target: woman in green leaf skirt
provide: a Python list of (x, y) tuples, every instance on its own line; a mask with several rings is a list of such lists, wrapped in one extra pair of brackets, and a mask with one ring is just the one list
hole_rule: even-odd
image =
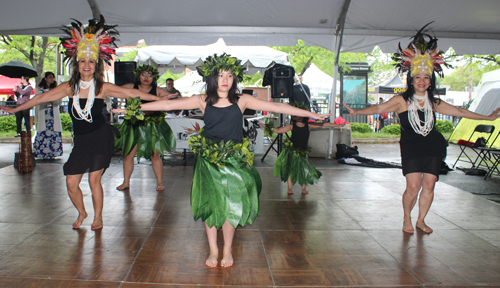
[[(309, 117), (292, 116), (292, 123), (280, 128), (274, 128), (270, 125), (259, 124), (265, 128), (267, 134), (276, 133), (285, 133), (292, 131), (291, 137), (285, 141), (283, 148), (275, 163), (273, 171), (274, 176), (280, 177), (283, 182), (287, 182), (288, 186), (288, 194), (294, 194), (292, 187), (295, 183), (299, 183), (302, 187), (302, 195), (308, 194), (306, 184), (313, 184), (317, 183), (322, 174), (308, 162), (308, 156), (311, 150), (308, 144), (310, 129), (324, 127), (342, 127), (342, 125), (331, 123), (323, 123), (309, 122)], [(303, 102), (296, 101), (291, 105), (305, 110), (310, 111), (310, 106)]]
[[(151, 113), (147, 113), (141, 120), (136, 117), (129, 117), (132, 111), (125, 115), (125, 119), (120, 128), (120, 138), (116, 139), (115, 149), (121, 149), (124, 157), (123, 166), (124, 182), (115, 189), (122, 190), (130, 188), (130, 180), (134, 167), (134, 159), (137, 154), (137, 161), (142, 157), (147, 159), (151, 159), (154, 173), (157, 179), (156, 191), (162, 191), (165, 189), (162, 179), (163, 169), (163, 165), (160, 153), (166, 151), (170, 152), (175, 149), (176, 141), (171, 129), (164, 119), (166, 114), (162, 111), (156, 111)], [(122, 86), (126, 88), (133, 88), (152, 95), (169, 98), (168, 92), (161, 88), (157, 88), (157, 80), (159, 76), (158, 70), (154, 67), (149, 65), (141, 65), (135, 69), (135, 83), (129, 83)], [(133, 105), (134, 100), (127, 100), (127, 105)], [(148, 103), (153, 101), (139, 100), (143, 103)], [(172, 95), (173, 98), (178, 95)]]
[(233, 266), (232, 243), (236, 227), (251, 224), (260, 212), (258, 196), (261, 190), (261, 182), (259, 174), (252, 164), (253, 156), (248, 149), (249, 141), (243, 138), (243, 111), (247, 109), (262, 110), (314, 118), (323, 119), (330, 114), (321, 115), (293, 107), (286, 104), (263, 101), (249, 95), (239, 93), (237, 89), (237, 83), (243, 79), (243, 69), (241, 65), (241, 61), (236, 58), (224, 54), (220, 56), (215, 55), (207, 58), (198, 70), (206, 83), (206, 95), (197, 95), (172, 101), (160, 101), (153, 103), (142, 104), (141, 110), (146, 111), (188, 109), (199, 109), (203, 112), (205, 125), (198, 135), (191, 137), (189, 141), (191, 149), (195, 154), (195, 158), (191, 196), (191, 203), (194, 219), (204, 221), (210, 250), (206, 265), (210, 267), (216, 267), (218, 263), (219, 250), (217, 244), (217, 229), (222, 227), (224, 242), (221, 264), (222, 268)]

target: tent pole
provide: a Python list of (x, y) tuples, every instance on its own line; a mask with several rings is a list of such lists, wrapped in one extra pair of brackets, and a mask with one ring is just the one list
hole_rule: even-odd
[[(351, 0), (344, 0), (343, 7), (338, 19), (336, 27), (335, 40), (335, 57), (332, 89), (330, 94), (329, 105), (329, 112), (333, 115), (330, 118), (330, 122), (333, 123), (333, 121), (336, 116), (336, 106), (335, 108), (336, 100), (336, 94), (337, 78), (339, 62), (340, 51), (341, 47), (345, 21), (348, 10)], [(331, 127), (330, 130), (328, 145), (328, 150), (327, 159), (331, 159), (332, 150), (333, 144), (333, 130)], [(340, 104), (339, 102), (339, 109), (341, 109)]]

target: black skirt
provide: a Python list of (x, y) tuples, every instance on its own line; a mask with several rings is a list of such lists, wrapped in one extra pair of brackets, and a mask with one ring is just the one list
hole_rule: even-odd
[(89, 133), (81, 135), (74, 135), (74, 146), (68, 160), (63, 167), (64, 175), (74, 175), (83, 174), (87, 172), (92, 172), (104, 169), (103, 173), (109, 166), (114, 150), (114, 134), (118, 134), (118, 130), (114, 127), (108, 124), (104, 124), (98, 129)]

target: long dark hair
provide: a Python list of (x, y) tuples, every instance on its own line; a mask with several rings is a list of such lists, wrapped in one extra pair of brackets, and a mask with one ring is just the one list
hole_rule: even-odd
[[(27, 84), (26, 86), (29, 86), (30, 84), (29, 77), (25, 76), (21, 76), (22, 79), (26, 80)], [(24, 87), (25, 87), (25, 85), (21, 85)]]
[[(206, 100), (207, 105), (213, 105), (217, 103), (219, 99), (219, 96), (217, 91), (218, 87), (218, 83), (219, 71), (209, 76), (206, 82)], [(236, 75), (232, 71), (233, 78), (233, 82), (231, 87), (228, 93), (228, 99), (230, 103), (235, 104), (237, 103), (240, 95), (241, 95), (239, 90), (237, 86), (238, 82)]]
[[(407, 89), (402, 95), (404, 99), (407, 103), (411, 102), (415, 100), (413, 96), (415, 94), (415, 90), (413, 84), (413, 78), (408, 71), (407, 76)], [(435, 73), (432, 73), (431, 78), (430, 85), (428, 89), (427, 90), (427, 94), (429, 99), (433, 105), (438, 104), (440, 103), (441, 99), (440, 100), (439, 95), (438, 93), (436, 98), (433, 93), (436, 91), (436, 78)]]
[(55, 79), (55, 74), (52, 72), (45, 72), (44, 76), (38, 85), (40, 88), (45, 89), (49, 88), (52, 89), (56, 87), (57, 86), (57, 82), (55, 80), (49, 87), (47, 84), (45, 78), (46, 78), (50, 75), (52, 75)]
[[(73, 56), (74, 58), (70, 63), (72, 70), (72, 75), (68, 83), (71, 88), (72, 97), (77, 93), (79, 81), (81, 80), (81, 76), (78, 67), (79, 60), (76, 59), (76, 56)], [(98, 59), (96, 62), (95, 71), (93, 75), (95, 82), (95, 95), (97, 96), (101, 91), (102, 87), (104, 83), (104, 64), (102, 59)]]

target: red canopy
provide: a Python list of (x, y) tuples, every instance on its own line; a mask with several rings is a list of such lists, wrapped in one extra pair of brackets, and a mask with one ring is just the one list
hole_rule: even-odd
[[(18, 78), (12, 78), (1, 75), (0, 76), (0, 95), (13, 95), (14, 93), (13, 89), (15, 88), (15, 84), (20, 84), (22, 79)], [(33, 94), (34, 96), (35, 92), (33, 89), (32, 96)], [(31, 80), (30, 83), (32, 82)]]

